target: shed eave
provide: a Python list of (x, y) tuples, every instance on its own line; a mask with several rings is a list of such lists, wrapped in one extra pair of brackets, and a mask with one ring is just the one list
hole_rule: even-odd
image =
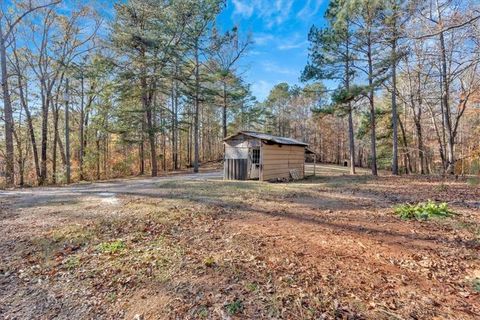
[(281, 137), (263, 133), (251, 131), (240, 131), (223, 139), (223, 141), (226, 141), (240, 135), (245, 135), (245, 136), (276, 144), (283, 145), (292, 145), (299, 146), (308, 147), (308, 144), (291, 138)]

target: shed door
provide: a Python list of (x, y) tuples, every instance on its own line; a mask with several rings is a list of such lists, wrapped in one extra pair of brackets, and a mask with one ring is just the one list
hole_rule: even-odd
[(250, 176), (249, 178), (252, 179), (259, 179), (260, 169), (260, 148), (250, 148), (249, 153)]
[(247, 178), (248, 159), (225, 159), (224, 170), (224, 179), (229, 180), (246, 180)]

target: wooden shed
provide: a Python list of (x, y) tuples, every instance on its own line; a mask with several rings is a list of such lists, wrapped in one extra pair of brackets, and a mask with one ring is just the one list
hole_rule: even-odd
[(303, 142), (289, 138), (275, 136), (263, 133), (251, 131), (241, 131), (224, 139), (225, 148), (224, 163), (224, 179), (229, 180), (240, 180), (257, 179), (263, 181), (285, 179), (300, 179), (305, 177), (305, 153), (308, 145)]

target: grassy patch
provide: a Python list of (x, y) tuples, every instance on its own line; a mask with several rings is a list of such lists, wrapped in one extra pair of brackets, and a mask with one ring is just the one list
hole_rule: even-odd
[(204, 261), (205, 266), (210, 268), (215, 266), (216, 264), (216, 263), (213, 257), (207, 257)]
[(209, 313), (207, 308), (203, 306), (202, 307), (201, 306), (197, 312), (198, 318), (204, 319), (208, 318)]
[(71, 270), (73, 270), (80, 266), (80, 261), (78, 257), (74, 256), (71, 256), (67, 258), (63, 263), (66, 269)]
[(76, 225), (71, 225), (64, 228), (53, 230), (51, 237), (54, 242), (61, 243), (62, 245), (67, 244), (81, 246), (88, 244), (95, 236), (93, 231), (82, 226)]
[(476, 187), (480, 185), (480, 177), (471, 177), (467, 179), (467, 183), (471, 186), (472, 186)]
[(440, 192), (447, 192), (449, 189), (448, 185), (447, 185), (443, 183), (436, 185), (434, 188), (435, 191)]
[(426, 203), (412, 204), (403, 204), (395, 207), (395, 212), (401, 219), (406, 220), (416, 219), (417, 220), (428, 220), (434, 218), (444, 218), (453, 216), (455, 214), (449, 210), (447, 203), (440, 203), (438, 204), (430, 200)]
[(473, 281), (472, 286), (473, 284), (473, 288), (475, 291), (480, 293), (480, 278), (475, 278)]
[(126, 246), (123, 240), (114, 240), (116, 241), (108, 242), (103, 242), (96, 246), (97, 251), (104, 253), (111, 254), (117, 253), (118, 252), (124, 249)]
[(116, 301), (117, 297), (117, 296), (116, 292), (110, 292), (109, 294), (108, 292), (107, 299), (110, 303), (114, 303)]
[(225, 305), (225, 308), (229, 315), (234, 315), (241, 312), (243, 309), (243, 305), (242, 301), (237, 299), (237, 300), (234, 301)]
[(259, 286), (255, 283), (249, 283), (245, 285), (245, 289), (250, 292), (253, 292), (257, 291), (258, 287)]

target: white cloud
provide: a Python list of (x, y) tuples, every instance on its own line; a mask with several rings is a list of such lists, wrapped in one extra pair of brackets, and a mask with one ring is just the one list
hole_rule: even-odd
[(310, 18), (316, 15), (320, 9), (323, 0), (310, 0), (306, 1), (304, 6), (297, 14), (297, 18), (306, 19)]
[(269, 61), (266, 61), (262, 63), (263, 69), (267, 72), (280, 74), (293, 76), (298, 74), (298, 72), (288, 68), (280, 66), (273, 62)]
[(265, 52), (258, 50), (253, 50), (249, 51), (249, 54), (255, 56), (257, 56), (265, 54)]
[(257, 80), (259, 81), (253, 83), (251, 87), (252, 93), (259, 101), (261, 101), (265, 100), (273, 86), (273, 84), (267, 81), (263, 80)]
[(308, 43), (305, 41), (300, 41), (302, 42), (294, 43), (290, 43), (280, 44), (278, 47), (279, 50), (284, 50), (297, 49), (302, 47), (306, 45)]
[(234, 7), (234, 14), (243, 16), (247, 18), (251, 17), (253, 13), (254, 8), (252, 4), (246, 3), (249, 1), (237, 0), (232, 0)]
[(288, 50), (301, 48), (306, 46), (307, 44), (305, 37), (298, 33), (295, 33), (285, 38), (278, 42), (277, 49), (280, 50)]
[(276, 0), (275, 5), (275, 9), (276, 9), (274, 13), (270, 18), (270, 20), (266, 23), (271, 27), (275, 25), (279, 25), (286, 21), (289, 18), (293, 3), (293, 0)]
[(275, 39), (273, 35), (272, 34), (264, 33), (258, 33), (254, 35), (253, 40), (256, 45), (260, 45), (260, 46), (271, 43)]
[(266, 26), (269, 28), (279, 25), (285, 22), (290, 16), (292, 9), (293, 4), (293, 0), (275, 0), (273, 5), (271, 0), (232, 0), (234, 7), (233, 16), (237, 15), (241, 16), (245, 18), (250, 18), (254, 14), (263, 19), (264, 19)]

